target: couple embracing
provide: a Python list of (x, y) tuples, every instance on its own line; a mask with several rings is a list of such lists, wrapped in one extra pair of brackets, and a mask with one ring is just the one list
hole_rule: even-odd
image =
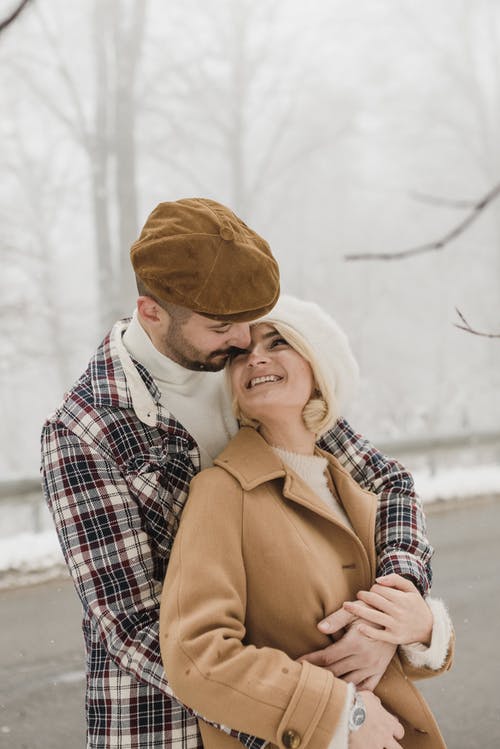
[(429, 596), (432, 550), (426, 536), (423, 513), (409, 474), (352, 430), (342, 413), (355, 388), (359, 372), (345, 334), (327, 313), (314, 304), (279, 294), (279, 270), (267, 243), (225, 206), (207, 199), (186, 199), (157, 206), (130, 251), (139, 293), (133, 318), (117, 322), (63, 402), (43, 427), (42, 454), (44, 488), (64, 554), (82, 604), (87, 663), (87, 745), (89, 749), (133, 749), (261, 747), (266, 744), (295, 749), (441, 749), (445, 745), (429, 708), (412, 682), (450, 668), (454, 631), (443, 603)]

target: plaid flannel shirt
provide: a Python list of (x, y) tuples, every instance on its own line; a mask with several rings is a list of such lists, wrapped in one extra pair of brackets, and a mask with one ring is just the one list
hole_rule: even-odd
[[(159, 599), (169, 555), (192, 478), (200, 469), (200, 455), (194, 439), (160, 404), (160, 392), (146, 369), (128, 356), (121, 339), (128, 321), (117, 322), (57, 411), (45, 423), (42, 436), (42, 471), (45, 496), (54, 519), (60, 544), (83, 607), (83, 630), (86, 648), (88, 749), (198, 749), (202, 747), (195, 714), (176, 701), (171, 691), (161, 662), (158, 634)], [(414, 491), (412, 479), (396, 461), (388, 460), (341, 419), (320, 445), (334, 454), (362, 486), (379, 494), (376, 540), (379, 573), (398, 572), (412, 578), (424, 592), (430, 584), (430, 559), (432, 552), (426, 538), (424, 518)], [(262, 740), (231, 731), (246, 747), (262, 747)]]

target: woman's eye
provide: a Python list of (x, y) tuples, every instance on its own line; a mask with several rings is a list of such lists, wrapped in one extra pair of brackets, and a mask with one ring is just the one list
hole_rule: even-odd
[(288, 342), (283, 338), (276, 338), (272, 340), (271, 344), (271, 348), (273, 348), (280, 345), (288, 345)]

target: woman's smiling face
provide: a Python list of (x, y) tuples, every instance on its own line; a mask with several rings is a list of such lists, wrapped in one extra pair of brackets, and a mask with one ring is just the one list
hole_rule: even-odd
[(251, 327), (251, 342), (249, 348), (233, 357), (229, 366), (229, 371), (233, 394), (242, 412), (248, 418), (254, 419), (265, 425), (268, 419), (274, 420), (278, 417), (295, 414), (302, 414), (303, 408), (310, 399), (314, 388), (314, 377), (309, 363), (287, 343), (274, 327), (264, 322)]

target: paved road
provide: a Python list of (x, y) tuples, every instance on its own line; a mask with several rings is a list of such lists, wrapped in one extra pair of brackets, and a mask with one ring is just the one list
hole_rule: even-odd
[[(436, 714), (450, 749), (498, 749), (500, 745), (500, 662), (498, 645), (500, 612), (500, 501), (487, 504), (450, 509), (429, 515), (429, 533), (437, 550), (434, 565), (436, 583), (433, 592), (446, 598), (455, 623), (457, 634), (457, 654), (454, 668), (449, 674), (421, 686)], [(0, 749), (81, 749), (85, 746), (83, 718), (83, 655), (81, 642), (79, 605), (69, 582), (54, 582), (0, 593), (0, 619), (2, 630), (0, 642)]]

